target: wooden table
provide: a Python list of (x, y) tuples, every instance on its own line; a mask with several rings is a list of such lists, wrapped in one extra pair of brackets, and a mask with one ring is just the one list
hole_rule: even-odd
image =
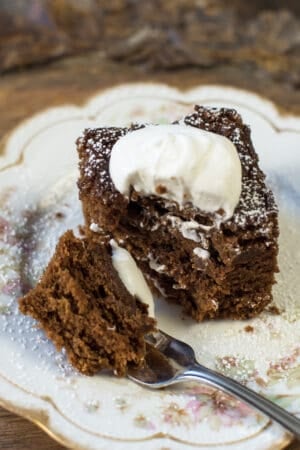
[(61, 450), (65, 448), (60, 445), (48, 436), (35, 425), (18, 416), (0, 408), (0, 446), (1, 450), (7, 449), (8, 450)]
[[(130, 55), (124, 58), (124, 62), (114, 62), (105, 56), (103, 50), (99, 49), (82, 56), (77, 56), (52, 62), (46, 65), (25, 70), (16, 71), (2, 75), (0, 81), (0, 150), (12, 129), (26, 118), (39, 111), (49, 107), (69, 103), (81, 104), (97, 91), (118, 84), (126, 82), (146, 81), (163, 82), (183, 89), (202, 84), (217, 84), (230, 85), (254, 91), (263, 95), (274, 101), (285, 112), (291, 112), (300, 114), (300, 91), (297, 79), (288, 77), (277, 68), (282, 61), (281, 56), (274, 60), (270, 57), (267, 66), (264, 56), (258, 56), (262, 59), (258, 65), (248, 64), (244, 48), (239, 52), (236, 58), (229, 62), (220, 60), (217, 64), (204, 66), (199, 63), (182, 65), (178, 69), (158, 66), (147, 71), (143, 65), (135, 64)], [(12, 450), (58, 450), (63, 448), (51, 439), (34, 425), (19, 417), (0, 408), (0, 448)], [(288, 450), (300, 450), (300, 444), (295, 443), (290, 446)], [(152, 57), (156, 57), (157, 49), (152, 50)], [(274, 77), (274, 66), (277, 71)], [(269, 76), (268, 69), (272, 72)]]

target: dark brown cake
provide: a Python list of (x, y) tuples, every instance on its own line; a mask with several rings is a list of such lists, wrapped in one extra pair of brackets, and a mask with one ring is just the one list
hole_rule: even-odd
[(185, 124), (225, 136), (235, 144), (240, 158), (242, 169), (242, 191), (239, 202), (232, 217), (221, 223), (214, 214), (208, 214), (189, 204), (180, 209), (178, 204), (157, 196), (142, 196), (132, 189), (129, 200), (116, 190), (109, 173), (109, 163), (112, 147), (120, 137), (140, 127), (87, 129), (77, 143), (80, 161), (80, 178), (78, 184), (87, 225), (94, 229), (101, 227), (107, 231), (134, 256), (140, 267), (155, 287), (167, 298), (181, 305), (186, 312), (197, 320), (218, 317), (244, 319), (258, 315), (272, 299), (271, 290), (277, 266), (278, 213), (272, 192), (266, 187), (264, 175), (258, 165), (258, 157), (252, 145), (249, 127), (244, 124), (240, 116), (235, 110), (222, 108), (207, 108), (196, 106), (195, 111), (184, 119)]
[(64, 348), (71, 363), (80, 371), (85, 374), (91, 375), (103, 369), (112, 369), (116, 375), (124, 375), (129, 367), (137, 367), (143, 363), (145, 355), (144, 335), (155, 328), (155, 320), (149, 317), (147, 313), (148, 306), (141, 302), (130, 294), (124, 286), (112, 264), (110, 245), (102, 240), (91, 237), (82, 239), (75, 237), (72, 231), (67, 231), (60, 239), (55, 252), (41, 280), (33, 290), (20, 300), (20, 309), (22, 313), (30, 315), (37, 320), (58, 349)]

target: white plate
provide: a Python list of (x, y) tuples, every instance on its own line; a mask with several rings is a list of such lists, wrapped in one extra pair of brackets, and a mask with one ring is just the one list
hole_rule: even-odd
[(83, 222), (76, 188), (77, 158), (74, 141), (86, 126), (123, 125), (133, 121), (148, 122), (165, 122), (179, 118), (191, 110), (194, 103), (235, 107), (251, 126), (255, 146), (260, 156), (261, 163), (275, 192), (280, 209), (280, 273), (274, 290), (275, 302), (283, 312), (279, 315), (264, 312), (259, 318), (246, 322), (220, 321), (197, 324), (187, 319), (183, 320), (176, 308), (158, 299), (156, 307), (160, 327), (193, 345), (200, 361), (246, 383), (294, 413), (300, 413), (300, 300), (299, 296), (300, 248), (300, 118), (280, 115), (272, 104), (248, 92), (216, 86), (203, 86), (184, 93), (163, 85), (133, 84), (110, 89), (94, 97), (82, 108), (69, 106), (48, 110), (23, 123), (9, 138), (0, 161), (1, 208), (0, 217), (0, 400), (1, 404), (37, 422), (58, 440), (73, 448), (88, 449), (156, 450), (203, 449), (252, 449), (283, 448), (291, 437), (280, 428), (239, 402), (203, 385), (189, 384), (159, 392), (145, 390), (126, 380), (103, 376), (85, 377), (72, 370), (63, 353), (58, 353), (31, 319), (18, 314), (17, 299), (23, 289), (35, 283), (50, 257), (59, 236), (65, 229)]

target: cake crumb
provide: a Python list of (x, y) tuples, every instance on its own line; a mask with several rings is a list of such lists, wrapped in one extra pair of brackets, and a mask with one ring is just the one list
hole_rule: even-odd
[(254, 327), (250, 325), (248, 325), (244, 327), (244, 330), (248, 333), (253, 333), (254, 331)]
[(275, 315), (280, 315), (280, 311), (276, 305), (271, 305), (265, 310), (268, 312)]
[(161, 184), (160, 184), (158, 185), (157, 185), (155, 189), (156, 193), (160, 195), (163, 194), (167, 193), (167, 189), (166, 186), (165, 186)]

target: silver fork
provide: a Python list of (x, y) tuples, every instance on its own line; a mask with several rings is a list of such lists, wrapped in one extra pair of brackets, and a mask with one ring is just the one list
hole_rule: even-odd
[(189, 380), (199, 381), (219, 388), (245, 402), (278, 423), (291, 433), (300, 438), (300, 419), (289, 413), (285, 410), (269, 400), (246, 387), (238, 382), (219, 373), (205, 367), (197, 362), (194, 351), (188, 344), (174, 338), (159, 330), (146, 336), (147, 349), (146, 362), (143, 368), (130, 371), (128, 377), (135, 382), (143, 386), (153, 389), (160, 389), (178, 383)]

